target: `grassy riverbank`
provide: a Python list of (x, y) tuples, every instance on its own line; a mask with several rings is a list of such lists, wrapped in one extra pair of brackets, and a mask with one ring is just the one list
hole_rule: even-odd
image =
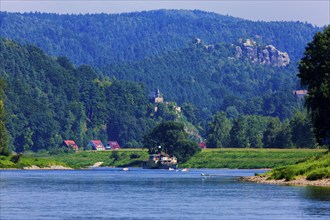
[(277, 179), (275, 180), (284, 179), (285, 181), (289, 181), (294, 180), (301, 177), (305, 177), (308, 180), (314, 180), (321, 179), (330, 178), (330, 153), (328, 152), (326, 153), (312, 157), (305, 161), (301, 163), (296, 164), (284, 167), (277, 168), (272, 170), (269, 175), (269, 179)]
[(0, 169), (21, 169), (29, 167), (35, 167), (44, 168), (49, 167), (47, 168), (54, 167), (69, 167), (64, 163), (59, 161), (51, 158), (45, 157), (39, 157), (23, 155), (17, 154), (18, 155), (0, 156)]
[(104, 151), (98, 151), (100, 152), (92, 151), (84, 151), (68, 154), (62, 155), (52, 156), (52, 159), (62, 162), (73, 168), (83, 168), (95, 165), (95, 163), (102, 162), (102, 166), (117, 167), (140, 167), (143, 161), (147, 160), (149, 156), (148, 151), (143, 149), (120, 149), (122, 150)]
[(245, 181), (270, 184), (291, 185), (302, 185), (321, 186), (325, 186), (330, 187), (330, 153), (326, 152), (321, 154), (317, 156), (314, 156), (303, 162), (287, 166), (281, 167), (276, 168), (264, 174), (250, 177), (245, 177), (240, 180)]
[(185, 163), (180, 165), (181, 167), (194, 168), (240, 168), (244, 169), (259, 168), (274, 168), (280, 166), (290, 165), (298, 162), (303, 161), (313, 156), (319, 155), (327, 150), (305, 149), (236, 149), (227, 149), (221, 148), (223, 149), (206, 149), (200, 152), (193, 157)]
[[(317, 157), (327, 150), (305, 149), (205, 149), (198, 153), (185, 163), (179, 165), (182, 168), (239, 168), (243, 169), (254, 168), (272, 168), (295, 164), (298, 162), (306, 160), (311, 157)], [(122, 150), (96, 152), (94, 151), (82, 151), (74, 153), (52, 155), (36, 153), (36, 154), (21, 155), (15, 164), (15, 156), (3, 157), (5, 156), (0, 157), (0, 168), (17, 168), (30, 167), (33, 165), (40, 167), (48, 167), (57, 165), (71, 167), (77, 169), (92, 166), (101, 161), (101, 166), (120, 167), (140, 167), (143, 161), (147, 160), (149, 156), (147, 150), (143, 149), (120, 149)]]

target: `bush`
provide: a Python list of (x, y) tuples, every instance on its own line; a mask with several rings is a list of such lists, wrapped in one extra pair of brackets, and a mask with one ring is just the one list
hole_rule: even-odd
[(285, 168), (281, 168), (274, 170), (271, 176), (274, 179), (285, 179), (285, 181), (290, 181), (295, 179), (296, 172), (292, 169), (294, 168), (286, 167)]
[(13, 155), (10, 160), (12, 162), (16, 164), (20, 161), (22, 154), (15, 154), (17, 155)]
[(309, 174), (307, 176), (307, 180), (316, 180), (326, 178), (330, 178), (330, 170), (326, 168), (319, 168), (321, 169), (317, 169), (313, 171)]
[(116, 151), (112, 151), (111, 157), (112, 157), (114, 161), (118, 161), (120, 157), (118, 152)]
[(140, 155), (133, 153), (130, 155), (130, 159), (135, 159), (140, 158)]

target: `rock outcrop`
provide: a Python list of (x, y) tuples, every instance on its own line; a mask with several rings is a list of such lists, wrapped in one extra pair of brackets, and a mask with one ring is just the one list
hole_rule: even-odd
[(264, 65), (269, 65), (278, 67), (282, 67), (286, 66), (290, 63), (290, 59), (288, 53), (277, 50), (273, 45), (268, 45), (263, 47), (259, 46), (256, 42), (250, 39), (248, 39), (243, 43), (241, 43), (235, 47), (235, 55), (236, 59), (245, 59), (249, 60), (253, 63), (258, 63)]

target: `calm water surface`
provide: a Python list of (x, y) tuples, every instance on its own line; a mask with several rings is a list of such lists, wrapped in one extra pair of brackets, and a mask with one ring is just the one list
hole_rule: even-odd
[[(277, 219), (325, 219), (330, 220), (330, 188), (320, 187), (306, 187), (284, 186), (248, 183), (236, 181), (238, 176), (250, 176), (264, 171), (256, 170), (230, 170), (224, 169), (206, 170), (192, 169), (187, 172), (160, 170), (146, 170), (133, 168), (128, 171), (112, 168), (99, 168), (88, 170), (60, 171), (30, 171), (26, 170), (0, 171), (0, 219), (34, 219), (169, 219)], [(202, 173), (211, 175), (206, 177), (201, 176)]]

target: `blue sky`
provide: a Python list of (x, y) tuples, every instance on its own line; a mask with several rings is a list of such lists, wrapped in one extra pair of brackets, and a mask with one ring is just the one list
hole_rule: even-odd
[(226, 14), (251, 20), (278, 21), (298, 21), (307, 22), (319, 26), (330, 25), (330, 0), (0, 0), (1, 11), (16, 12), (33, 12), (37, 11), (41, 12), (62, 13), (117, 13), (161, 9), (197, 9), (226, 15)]

